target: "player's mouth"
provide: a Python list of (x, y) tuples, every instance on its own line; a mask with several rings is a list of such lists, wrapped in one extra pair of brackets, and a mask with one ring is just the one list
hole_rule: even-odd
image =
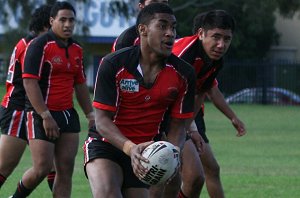
[(168, 49), (172, 50), (174, 42), (175, 41), (166, 41), (168, 42), (164, 42), (164, 46)]

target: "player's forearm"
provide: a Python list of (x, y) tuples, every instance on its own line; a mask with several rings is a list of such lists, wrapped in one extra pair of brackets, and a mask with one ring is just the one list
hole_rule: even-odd
[(176, 119), (172, 118), (172, 119), (170, 122), (169, 130), (168, 135), (168, 141), (182, 149), (185, 141), (186, 134), (185, 125), (185, 121), (187, 120), (181, 119)]
[[(111, 112), (109, 112), (102, 110), (96, 109), (95, 112), (95, 118), (96, 128), (98, 132), (104, 138), (110, 143), (116, 147), (121, 150), (123, 150), (125, 144), (127, 141), (127, 146), (131, 146), (133, 144), (129, 139), (124, 136), (112, 120), (112, 116), (113, 116)], [(124, 152), (127, 154), (129, 153)]]
[(217, 87), (211, 89), (208, 93), (210, 99), (213, 103), (227, 118), (231, 120), (235, 118), (236, 118), (236, 116), (232, 109), (230, 107), (225, 100), (224, 96), (223, 95)]
[(88, 88), (86, 84), (84, 82), (83, 84), (79, 84), (75, 85), (75, 91), (76, 97), (80, 106), (85, 114), (86, 115), (87, 115), (91, 112), (93, 112), (93, 108), (92, 108), (90, 96)]

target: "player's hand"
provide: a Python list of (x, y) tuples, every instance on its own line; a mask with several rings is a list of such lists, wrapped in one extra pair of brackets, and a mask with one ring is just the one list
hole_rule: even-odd
[(154, 142), (152, 141), (148, 141), (150, 142), (147, 142), (132, 146), (131, 150), (130, 151), (131, 162), (134, 174), (140, 179), (144, 177), (148, 171), (148, 169), (143, 166), (142, 167), (141, 161), (146, 162), (144, 163), (149, 163), (149, 160), (143, 157), (142, 154), (143, 150), (148, 146)]
[(237, 132), (237, 134), (235, 134), (239, 137), (242, 136), (246, 134), (246, 130), (245, 126), (243, 122), (237, 118), (233, 118), (231, 121), (233, 126), (236, 128)]
[(199, 131), (189, 131), (188, 134), (195, 145), (197, 150), (199, 153), (200, 154), (204, 152), (205, 144), (204, 140), (203, 139), (199, 133), (197, 132)]
[(58, 138), (59, 138), (60, 135), (59, 128), (56, 122), (53, 118), (52, 116), (49, 116), (43, 119), (43, 125), (46, 135), (50, 140), (54, 140)]

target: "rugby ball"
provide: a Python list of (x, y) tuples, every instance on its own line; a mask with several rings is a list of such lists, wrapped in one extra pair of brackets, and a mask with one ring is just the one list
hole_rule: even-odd
[(143, 152), (142, 151), (142, 156), (148, 159), (150, 163), (146, 163), (142, 161), (141, 162), (141, 163), (144, 167), (148, 169), (148, 171), (146, 175), (142, 178), (141, 177), (141, 181), (145, 183), (145, 184), (152, 185), (160, 184), (166, 182), (175, 172), (180, 163), (179, 152), (175, 147), (174, 145), (168, 142), (164, 141), (157, 141), (145, 148)]

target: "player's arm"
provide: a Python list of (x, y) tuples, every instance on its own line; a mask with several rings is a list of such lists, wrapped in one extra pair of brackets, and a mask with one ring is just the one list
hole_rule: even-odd
[(175, 145), (182, 149), (184, 144), (186, 135), (185, 128), (186, 119), (172, 118), (171, 119), (169, 123), (169, 126), (168, 141), (174, 145)]
[(81, 108), (85, 114), (87, 119), (89, 123), (88, 126), (91, 127), (95, 124), (95, 118), (94, 113), (91, 102), (90, 97), (89, 91), (87, 86), (86, 83), (82, 83), (80, 84), (76, 84), (75, 87), (75, 91), (76, 97)]
[(40, 70), (42, 69), (43, 63), (44, 44), (47, 42), (46, 39), (42, 40), (43, 39), (34, 39), (28, 46), (25, 54), (22, 72), (23, 83), (26, 94), (31, 104), (37, 113), (42, 117), (43, 121), (43, 125), (46, 134), (49, 139), (54, 139), (59, 137), (59, 130), (58, 126), (56, 122), (53, 118), (44, 101), (44, 99), (38, 82), (41, 77), (40, 74), (41, 74)]
[(134, 143), (124, 136), (112, 120), (114, 113), (109, 111), (98, 109), (96, 108), (95, 112), (96, 124), (97, 131), (99, 132), (102, 137), (109, 141), (109, 142), (120, 150), (121, 150), (127, 155), (131, 157), (131, 161), (133, 169), (134, 172), (137, 177), (141, 177), (147, 173), (147, 169), (142, 166), (140, 161), (148, 162), (148, 160), (141, 155), (142, 151), (149, 145), (154, 142), (149, 142), (138, 144), (138, 145)]
[(237, 136), (241, 136), (245, 135), (246, 131), (244, 123), (240, 120), (234, 112), (226, 102), (223, 95), (217, 86), (213, 86), (212, 88), (207, 91), (207, 93), (210, 99), (217, 108), (228, 118), (236, 129), (237, 131)]
[(37, 79), (29, 78), (24, 78), (23, 81), (24, 86), (26, 93), (27, 96), (30, 102), (37, 113), (41, 116), (43, 120), (43, 124), (45, 131), (46, 135), (51, 139), (55, 139), (59, 137), (59, 129), (56, 123), (48, 109), (44, 101)]

